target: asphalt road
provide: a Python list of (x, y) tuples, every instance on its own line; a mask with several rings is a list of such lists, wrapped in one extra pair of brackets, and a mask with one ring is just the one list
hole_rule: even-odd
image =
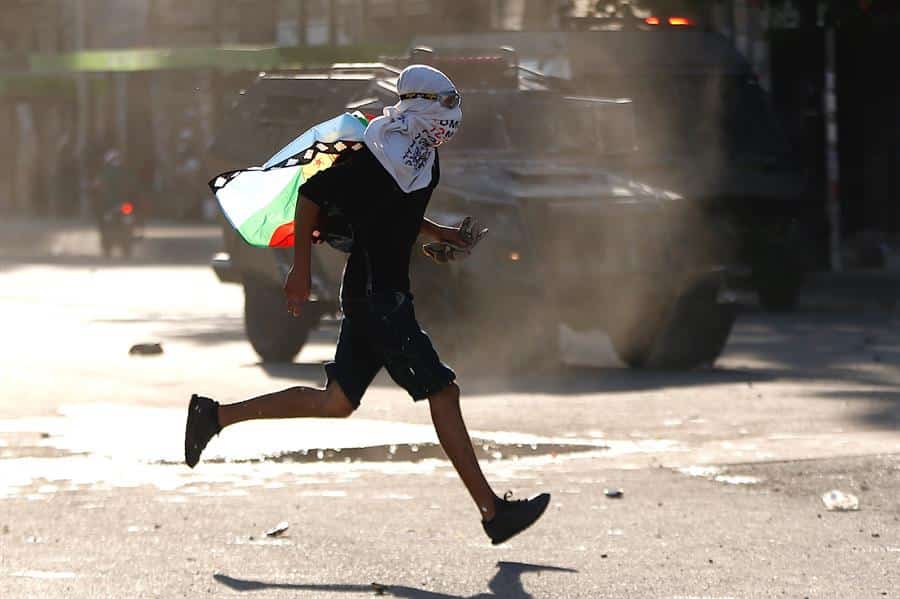
[[(220, 285), (207, 268), (83, 260), (34, 264), (0, 262), (0, 315), (5, 339), (0, 354), (0, 597), (190, 597), (201, 596), (304, 597), (555, 597), (897, 597), (900, 591), (900, 317), (886, 312), (852, 313), (744, 314), (717, 368), (693, 373), (632, 372), (618, 365), (601, 334), (562, 334), (566, 366), (522, 375), (462, 372), (463, 408), (491, 482), (520, 496), (546, 490), (555, 495), (547, 515), (535, 528), (501, 547), (490, 546), (452, 469), (435, 446), (426, 406), (413, 403), (385, 377), (379, 377), (357, 414), (347, 421), (286, 421), (243, 424), (215, 439), (194, 472), (180, 464), (186, 398), (197, 391), (228, 402), (288, 385), (322, 382), (321, 362), (330, 358), (336, 330), (322, 330), (292, 365), (261, 366), (242, 334), (240, 288)], [(828, 512), (820, 496), (834, 488), (859, 498), (859, 512)], [(129, 356), (129, 347), (138, 342), (161, 342), (164, 352), (157, 356)], [(283, 520), (291, 527), (272, 539), (264, 532)], [(619, 499), (605, 497), (604, 488), (623, 489)]]

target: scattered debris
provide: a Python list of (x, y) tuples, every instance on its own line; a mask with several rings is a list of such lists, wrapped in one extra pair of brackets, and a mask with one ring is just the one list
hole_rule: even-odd
[(855, 496), (835, 489), (825, 493), (821, 498), (827, 510), (832, 511), (859, 511), (859, 499)]
[(613, 498), (615, 499), (624, 497), (624, 491), (619, 488), (604, 488), (604, 495), (609, 498)]
[(265, 533), (267, 537), (278, 537), (282, 535), (289, 527), (289, 523), (285, 521), (280, 522), (274, 527), (270, 529)]
[(372, 582), (371, 585), (372, 589), (377, 596), (383, 596), (387, 592), (388, 588), (387, 586), (376, 582)]
[(129, 350), (129, 355), (159, 355), (163, 353), (162, 343), (157, 342), (153, 342), (151, 343), (139, 343), (132, 346)]

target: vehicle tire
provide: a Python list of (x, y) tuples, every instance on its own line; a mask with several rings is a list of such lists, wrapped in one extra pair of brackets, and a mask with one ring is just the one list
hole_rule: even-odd
[(737, 309), (735, 304), (718, 302), (719, 282), (716, 278), (708, 278), (694, 284), (678, 297), (670, 314), (665, 327), (657, 339), (650, 359), (647, 364), (650, 368), (686, 370), (704, 366), (712, 366), (725, 347), (737, 315)]
[(654, 302), (646, 302), (643, 311), (632, 318), (633, 327), (612, 327), (609, 333), (614, 349), (621, 360), (631, 368), (674, 369), (683, 370), (712, 365), (724, 349), (736, 316), (735, 305), (718, 303), (719, 281), (715, 278), (708, 278), (695, 283), (676, 297), (666, 300), (664, 295)]
[(632, 294), (623, 294), (618, 304), (611, 309), (611, 314), (607, 326), (607, 332), (617, 356), (628, 366), (635, 369), (647, 367), (652, 358), (656, 342), (665, 326), (673, 303), (671, 291), (667, 289), (642, 289), (637, 298)]
[(657, 331), (653, 331), (654, 334), (642, 336), (634, 337), (624, 334), (610, 334), (609, 336), (615, 351), (620, 360), (626, 364), (629, 368), (638, 369), (646, 367), (652, 355)]
[(288, 314), (283, 291), (273, 284), (247, 279), (244, 283), (245, 306), (244, 311), (244, 321), (247, 337), (255, 351), (264, 362), (291, 362), (305, 344), (312, 329), (317, 326), (321, 316), (318, 311), (308, 305), (298, 318)]

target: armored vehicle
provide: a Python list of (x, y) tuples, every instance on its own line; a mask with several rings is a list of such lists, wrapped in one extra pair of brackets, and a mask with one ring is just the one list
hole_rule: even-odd
[[(540, 73), (521, 67), (511, 48), (472, 50), (437, 55), (424, 49), (414, 50), (407, 61), (430, 63), (447, 72), (462, 92), (463, 124), (452, 142), (440, 148), (442, 178), (429, 207), (429, 215), (446, 224), (473, 215), (491, 230), (469, 259), (440, 266), (421, 256), (413, 260), (412, 276), (418, 316), (443, 353), (476, 354), (482, 362), (524, 365), (552, 355), (561, 322), (574, 329), (605, 329), (621, 359), (631, 366), (689, 368), (712, 363), (722, 350), (734, 321), (735, 308), (727, 291), (728, 274), (739, 266), (713, 260), (728, 231), (706, 221), (691, 199), (635, 181), (627, 172), (636, 144), (630, 99), (570, 96), (555, 90)], [(376, 113), (397, 100), (395, 80), (405, 61), (335, 66), (327, 70), (263, 74), (238, 101), (230, 130), (214, 146), (223, 170), (261, 161), (302, 130), (345, 109)], [(263, 360), (292, 360), (322, 316), (338, 311), (337, 299), (343, 255), (328, 247), (315, 248), (312, 302), (300, 320), (288, 317), (280, 288), (290, 264), (289, 252), (246, 247), (226, 226), (225, 251), (213, 260), (221, 280), (243, 283), (246, 299), (245, 318), (248, 337)]]
[(823, 230), (822, 210), (811, 196), (807, 174), (791, 149), (769, 99), (748, 62), (724, 36), (694, 25), (693, 18), (672, 18), (665, 13), (633, 19), (569, 19), (573, 31), (517, 32), (423, 36), (415, 41), (437, 49), (506, 44), (516, 47), (522, 62), (551, 76), (555, 88), (571, 93), (630, 97), (633, 102), (639, 148), (632, 156), (631, 175), (644, 182), (673, 191), (701, 205), (707, 217), (733, 229), (733, 242), (723, 260), (738, 260), (748, 268), (740, 286), (757, 291), (762, 305), (773, 310), (793, 307), (805, 272), (815, 264), (816, 240)]

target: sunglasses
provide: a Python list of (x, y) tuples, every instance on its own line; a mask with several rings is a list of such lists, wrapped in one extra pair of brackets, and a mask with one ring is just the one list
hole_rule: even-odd
[(401, 94), (399, 96), (401, 100), (417, 98), (421, 98), (439, 102), (442, 107), (449, 109), (453, 109), (459, 106), (460, 102), (460, 95), (454, 90), (435, 93), (430, 93), (416, 92)]

